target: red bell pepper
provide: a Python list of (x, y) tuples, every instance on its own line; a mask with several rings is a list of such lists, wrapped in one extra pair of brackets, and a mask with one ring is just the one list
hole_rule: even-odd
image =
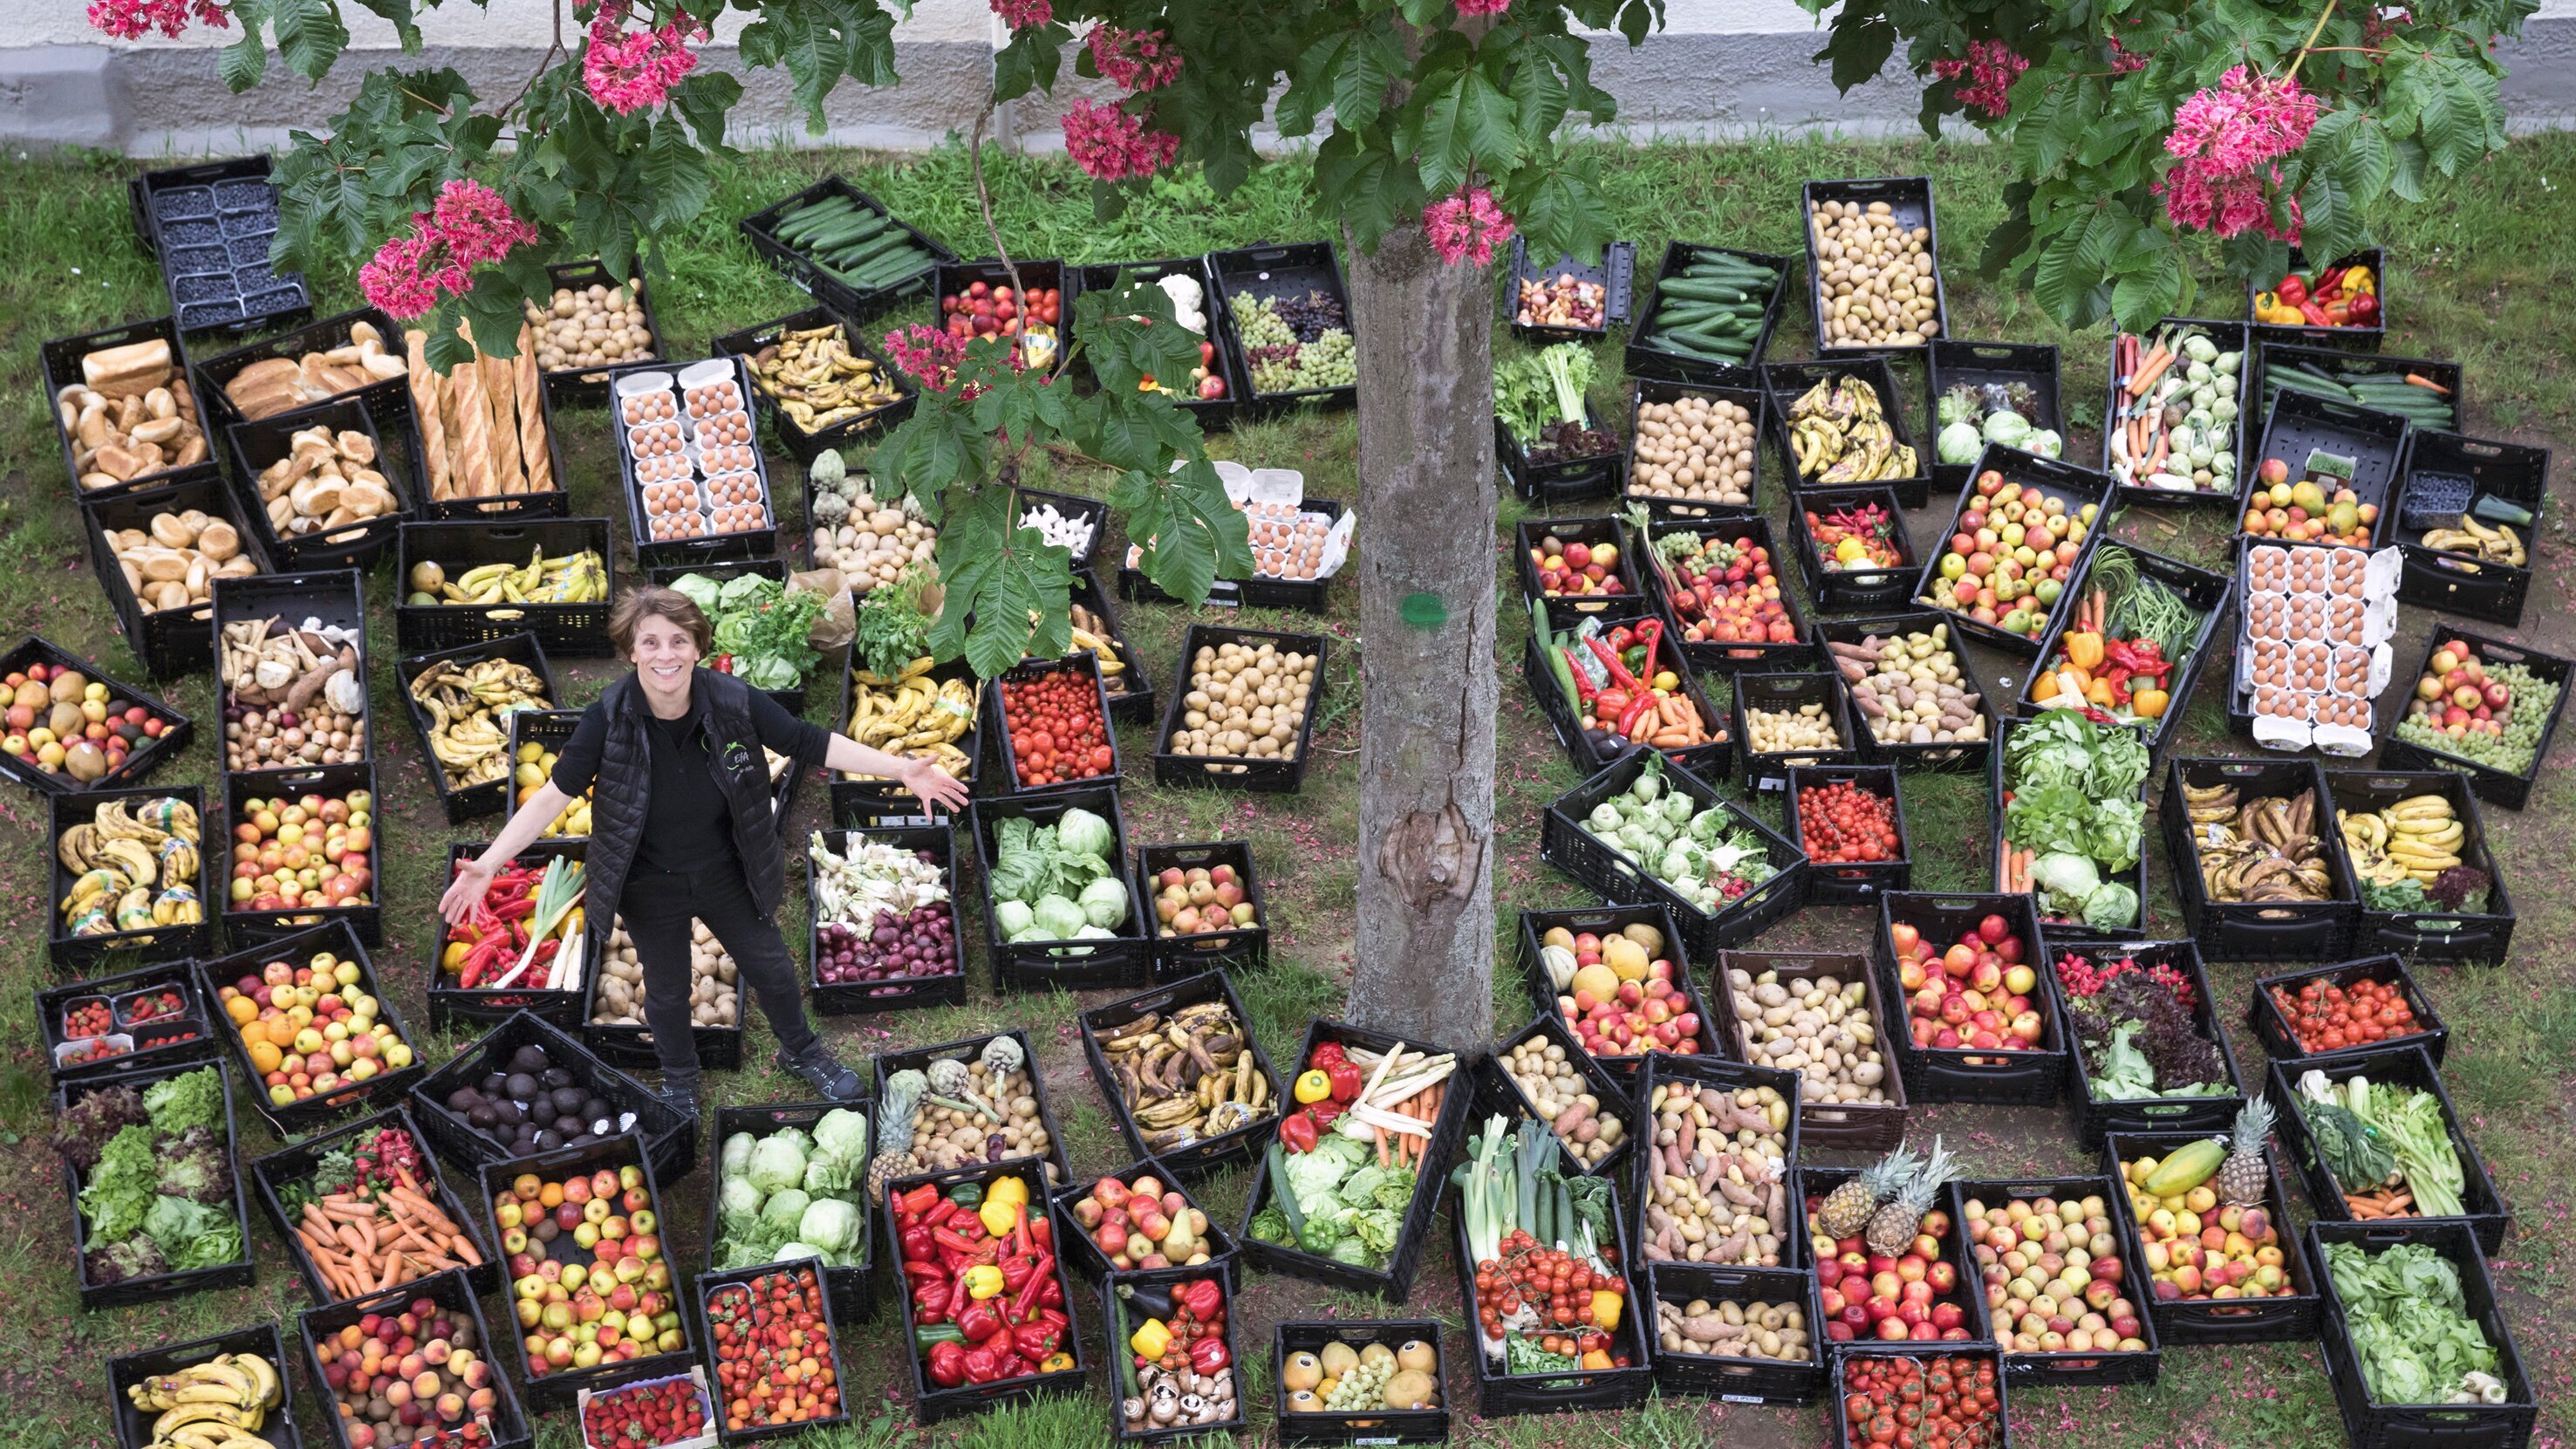
[[(2274, 290), (2279, 301), (2286, 306), (2299, 307), (2308, 300), (2309, 290), (2305, 280), (2295, 273), (2285, 277)], [(2321, 276), (2320, 280), (2321, 286), (2325, 279)]]
[(991, 1346), (979, 1346), (968, 1351), (964, 1361), (965, 1378), (969, 1383), (980, 1384), (993, 1382), (1005, 1376), (999, 1356)]
[(903, 1257), (908, 1261), (928, 1262), (936, 1258), (936, 1246), (932, 1231), (916, 1223), (904, 1229), (901, 1241)]
[(1329, 1094), (1336, 1101), (1354, 1101), (1366, 1085), (1366, 1076), (1357, 1064), (1345, 1061), (1325, 1069), (1329, 1084)]
[(1223, 1297), (1221, 1287), (1212, 1279), (1199, 1279), (1178, 1286), (1172, 1291), (1175, 1304), (1200, 1321), (1215, 1321), (1223, 1312)]
[(989, 1300), (970, 1300), (956, 1316), (957, 1326), (968, 1341), (980, 1344), (1002, 1331), (1003, 1326), (999, 1317)]
[(1017, 1294), (1028, 1282), (1033, 1264), (1046, 1255), (1019, 1252), (1004, 1255), (1000, 1264), (1005, 1292)]
[(908, 1219), (916, 1219), (934, 1205), (943, 1201), (935, 1185), (925, 1183), (900, 1196), (898, 1202), (902, 1215)]
[(969, 1352), (963, 1344), (952, 1341), (943, 1341), (932, 1345), (927, 1356), (926, 1373), (933, 1384), (942, 1387), (954, 1387), (966, 1381)]
[(2359, 292), (2352, 295), (2348, 303), (2349, 320), (2353, 325), (2366, 327), (2376, 325), (2380, 317), (2380, 304), (2377, 295), (2371, 292)]
[(1339, 1043), (1327, 1041), (1318, 1045), (1307, 1063), (1308, 1068), (1329, 1070), (1332, 1066), (1346, 1060), (1346, 1053)]
[(1054, 1326), (1043, 1322), (1031, 1322), (1019, 1325), (1011, 1331), (1012, 1345), (1019, 1356), (1033, 1362), (1041, 1362), (1058, 1350), (1063, 1338), (1062, 1331)]
[(1008, 1379), (1034, 1372), (1033, 1366), (1022, 1358), (1005, 1343), (1001, 1343), (994, 1350), (997, 1379)]
[(1283, 1118), (1280, 1129), (1281, 1143), (1287, 1151), (1300, 1153), (1313, 1151), (1319, 1142), (1318, 1128), (1312, 1116), (1307, 1111), (1300, 1111)]
[(914, 1314), (916, 1321), (923, 1323), (939, 1323), (947, 1321), (952, 1298), (947, 1283), (924, 1283), (916, 1288), (914, 1296)]
[(1026, 1220), (1027, 1235), (1033, 1246), (1053, 1252), (1052, 1226), (1049, 1218), (1044, 1215)]
[(1231, 1358), (1222, 1338), (1211, 1335), (1198, 1339), (1189, 1347), (1188, 1356), (1191, 1367), (1199, 1375), (1212, 1375), (1229, 1366)]

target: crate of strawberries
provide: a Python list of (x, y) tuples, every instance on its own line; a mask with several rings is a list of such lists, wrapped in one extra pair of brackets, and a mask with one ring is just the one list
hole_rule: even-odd
[(693, 1367), (685, 1374), (646, 1377), (603, 1391), (580, 1391), (578, 1413), (584, 1449), (712, 1449), (718, 1442), (704, 1371)]
[(837, 1363), (838, 1336), (832, 1308), (812, 1260), (702, 1275), (696, 1284), (697, 1309), (721, 1398), (718, 1434), (726, 1444), (744, 1443), (847, 1422)]

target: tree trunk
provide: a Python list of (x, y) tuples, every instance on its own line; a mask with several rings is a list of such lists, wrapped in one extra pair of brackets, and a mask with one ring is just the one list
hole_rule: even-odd
[(1358, 409), (1361, 541), (1357, 551), (1362, 649), (1361, 798), (1355, 969), (1347, 1009), (1359, 1024), (1464, 1052), (1490, 1043), (1493, 958), (1492, 843), (1498, 697), (1494, 544), (1497, 510), (1491, 392), (1492, 272), (1442, 263), (1417, 227), (1390, 232), (1372, 257), (1346, 241), (1360, 391)]

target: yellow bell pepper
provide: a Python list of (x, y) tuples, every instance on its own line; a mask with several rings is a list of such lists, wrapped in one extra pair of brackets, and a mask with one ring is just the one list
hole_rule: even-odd
[(1596, 1289), (1591, 1296), (1591, 1309), (1594, 1323), (1605, 1331), (1614, 1331), (1617, 1327), (1626, 1301), (1621, 1294)]
[(2089, 671), (2099, 666), (2104, 657), (2105, 645), (2101, 634), (2089, 631), (2069, 631), (2061, 640), (2070, 663), (2081, 669)]
[(2136, 690), (2131, 696), (2130, 703), (2133, 712), (2144, 718), (2161, 718), (2169, 707), (2170, 697), (2168, 691), (2152, 688)]
[(1051, 1373), (1069, 1370), (1076, 1366), (1070, 1353), (1059, 1351), (1043, 1360), (1038, 1371), (1042, 1373)]
[(987, 1202), (1000, 1202), (1014, 1206), (1025, 1207), (1030, 1201), (1030, 1191), (1024, 1179), (1015, 1175), (1005, 1177), (992, 1183), (987, 1192)]
[(2343, 280), (2343, 287), (2347, 295), (2375, 294), (2375, 281), (2371, 272), (2366, 268), (2356, 266), (2348, 270)]
[(989, 1234), (997, 1239), (1009, 1235), (1019, 1223), (1023, 1210), (1022, 1206), (989, 1195), (977, 1210), (978, 1217)]
[(1583, 1353), (1579, 1361), (1581, 1367), (1588, 1370), (1608, 1370), (1613, 1368), (1613, 1362), (1605, 1350), (1595, 1349)]
[(1323, 1070), (1308, 1070), (1298, 1076), (1294, 1085), (1294, 1097), (1299, 1104), (1310, 1104), (1325, 1100), (1331, 1096), (1330, 1078)]
[(989, 1299), (997, 1296), (1005, 1289), (1002, 1271), (998, 1266), (990, 1264), (976, 1264), (966, 1270), (965, 1281), (969, 1297), (975, 1299)]
[(2036, 702), (2044, 702), (2055, 697), (2060, 692), (2056, 674), (2052, 672), (2042, 672), (2031, 681), (2032, 698)]
[(2116, 702), (2109, 681), (2097, 678), (2087, 684), (2084, 691), (2085, 698), (2089, 703), (2106, 710), (2114, 706)]
[(1130, 1348), (1137, 1356), (1148, 1361), (1161, 1359), (1172, 1338), (1169, 1330), (1160, 1320), (1148, 1319), (1130, 1335)]

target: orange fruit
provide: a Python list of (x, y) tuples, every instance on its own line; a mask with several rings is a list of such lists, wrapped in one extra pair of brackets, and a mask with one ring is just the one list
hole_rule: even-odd
[(247, 1024), (256, 1019), (258, 1008), (256, 1002), (247, 996), (237, 994), (227, 1000), (225, 1009), (231, 1020), (238, 1024)]
[(288, 1046), (294, 1041), (298, 1031), (297, 1023), (287, 1017), (281, 1016), (268, 1019), (261, 1028), (268, 1041), (281, 1048)]
[(282, 1055), (278, 1047), (264, 1040), (249, 1043), (248, 1051), (255, 1070), (263, 1075), (277, 1069), (281, 1063)]

